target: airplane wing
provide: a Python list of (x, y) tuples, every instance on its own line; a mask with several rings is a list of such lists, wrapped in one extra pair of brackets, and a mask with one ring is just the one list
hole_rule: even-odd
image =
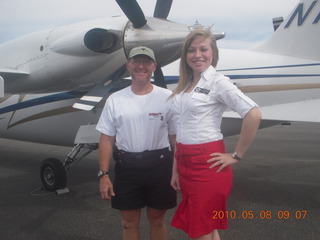
[(267, 106), (260, 108), (263, 116), (263, 119), (274, 120), (300, 121), (311, 122), (320, 122), (320, 99), (309, 100), (289, 103), (272, 106)]
[[(101, 100), (109, 94), (115, 89), (121, 89), (132, 84), (130, 79), (123, 79), (119, 77), (124, 74), (126, 70), (126, 66), (125, 65), (117, 70), (109, 80), (105, 80), (101, 82), (92, 89), (78, 100), (72, 107), (81, 110), (89, 111), (96, 107)], [(154, 73), (154, 84), (163, 88), (167, 88), (167, 84), (160, 65), (157, 65), (156, 71)]]
[[(268, 106), (259, 107), (262, 114), (262, 119), (265, 120), (288, 121), (292, 121), (315, 122), (320, 122), (320, 99), (313, 99), (311, 100), (307, 100), (287, 103)], [(241, 118), (236, 112), (230, 111), (226, 111), (223, 117), (236, 118)]]
[(77, 102), (73, 104), (73, 108), (88, 111), (92, 110), (103, 98), (104, 96), (108, 94), (111, 89), (116, 81), (117, 80), (110, 80), (106, 82), (102, 82), (92, 89), (78, 100)]
[(25, 71), (18, 70), (10, 68), (0, 68), (0, 76), (2, 76), (5, 80), (8, 76), (8, 78), (16, 78), (20, 76), (29, 75), (29, 73)]
[(114, 92), (130, 85), (131, 85), (131, 80), (127, 79), (116, 79), (118, 80), (113, 80), (103, 81), (97, 85), (83, 96), (75, 103), (73, 104), (73, 108), (82, 110), (86, 111), (90, 111), (91, 110), (105, 97)]
[(18, 78), (20, 76), (24, 76), (30, 74), (27, 72), (14, 69), (6, 68), (0, 68), (0, 98), (4, 97), (4, 79), (9, 80), (12, 78)]
[(3, 98), (4, 96), (4, 81), (2, 77), (0, 75), (0, 98)]

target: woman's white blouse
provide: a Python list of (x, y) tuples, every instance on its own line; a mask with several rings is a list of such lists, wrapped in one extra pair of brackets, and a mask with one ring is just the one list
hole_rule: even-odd
[(201, 74), (201, 79), (193, 90), (189, 93), (183, 92), (174, 96), (172, 103), (172, 108), (177, 126), (177, 142), (185, 144), (197, 144), (220, 140), (224, 137), (221, 132), (221, 126), (222, 116), (227, 107), (239, 113), (242, 118), (253, 108), (259, 106), (245, 95), (233, 84), (229, 78), (219, 73), (211, 66)]

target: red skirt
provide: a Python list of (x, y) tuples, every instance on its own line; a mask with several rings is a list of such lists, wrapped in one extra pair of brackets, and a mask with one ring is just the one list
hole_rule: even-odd
[[(182, 200), (177, 209), (172, 220), (171, 225), (184, 231), (188, 234), (190, 238), (196, 238), (210, 233), (216, 229), (227, 229), (228, 225), (228, 219), (216, 217), (220, 210), (225, 213), (227, 209), (226, 203), (232, 187), (232, 168), (228, 166), (218, 173), (216, 171), (220, 166), (210, 169), (209, 166), (213, 163), (206, 163), (211, 158), (209, 154), (217, 152), (225, 153), (224, 140), (217, 141), (203, 144), (187, 145), (177, 143), (176, 150), (176, 157), (179, 175)], [(220, 214), (219, 216), (227, 216), (227, 214)]]

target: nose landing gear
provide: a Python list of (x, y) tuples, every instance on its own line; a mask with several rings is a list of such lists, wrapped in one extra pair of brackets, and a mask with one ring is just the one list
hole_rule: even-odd
[(67, 180), (67, 176), (66, 171), (74, 164), (82, 159), (90, 153), (98, 148), (98, 143), (83, 143), (81, 144), (77, 144), (68, 155), (64, 163), (63, 163), (57, 159), (53, 158), (49, 158), (45, 160), (41, 163), (40, 171), (40, 175), (41, 181), (45, 189), (49, 191), (55, 191), (66, 187)]
[(49, 191), (54, 191), (58, 189), (62, 189), (65, 188), (67, 180), (66, 172), (65, 168), (61, 162), (57, 159), (53, 158), (48, 158), (42, 162), (40, 169), (40, 173), (41, 181), (45, 189)]

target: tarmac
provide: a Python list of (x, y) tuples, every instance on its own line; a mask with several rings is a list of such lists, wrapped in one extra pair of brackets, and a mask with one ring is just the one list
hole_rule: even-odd
[[(320, 123), (292, 123), (291, 127), (276, 126), (259, 130), (256, 138), (242, 161), (233, 167), (234, 178), (233, 189), (228, 202), (228, 213), (229, 229), (219, 231), (222, 240), (285, 240), (298, 239), (319, 240), (320, 234)], [(4, 139), (0, 139), (0, 239), (11, 240), (100, 240), (104, 239), (113, 240), (121, 239), (121, 231), (120, 220), (118, 212), (110, 207), (110, 202), (101, 199), (98, 186), (99, 181), (97, 177), (98, 165), (98, 154), (96, 150), (68, 171), (68, 193), (60, 194), (48, 192), (42, 189), (39, 170), (41, 161), (50, 157), (55, 157), (63, 161), (71, 149), (67, 147), (54, 146)], [(175, 209), (171, 209), (166, 216), (169, 239), (180, 240), (188, 239), (187, 235), (179, 230), (169, 226)], [(141, 224), (141, 234), (143, 240), (148, 240), (148, 225), (144, 214)], [(224, 138), (229, 153), (233, 151), (238, 136)]]

